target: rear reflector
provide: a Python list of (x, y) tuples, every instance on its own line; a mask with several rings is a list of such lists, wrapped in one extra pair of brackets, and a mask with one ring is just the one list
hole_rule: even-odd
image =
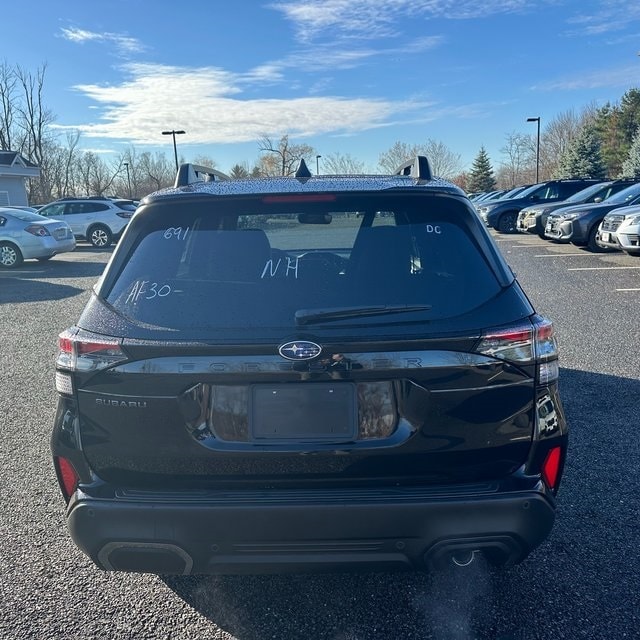
[(549, 451), (542, 466), (542, 477), (551, 490), (556, 490), (559, 476), (561, 457), (561, 447), (555, 447)]
[(55, 387), (58, 393), (66, 395), (73, 395), (73, 383), (72, 376), (68, 373), (60, 371), (56, 371), (55, 376)]
[(68, 502), (71, 497), (77, 488), (79, 481), (79, 477), (70, 461), (63, 457), (54, 456), (54, 463), (57, 473), (61, 489), (67, 502)]

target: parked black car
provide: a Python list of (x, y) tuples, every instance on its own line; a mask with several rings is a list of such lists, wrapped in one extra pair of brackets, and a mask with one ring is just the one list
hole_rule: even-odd
[(570, 242), (577, 246), (586, 247), (591, 251), (596, 251), (600, 249), (596, 238), (599, 226), (607, 213), (619, 207), (640, 204), (640, 183), (636, 183), (609, 197), (606, 201), (599, 204), (587, 204), (564, 208), (549, 216), (547, 222), (545, 230), (545, 237), (562, 243)]
[(248, 573), (339, 568), (396, 569), (433, 567), (452, 560), (463, 565), (482, 553), (496, 565), (519, 562), (544, 540), (552, 528), (568, 435), (558, 390), (557, 347), (551, 322), (536, 313), (468, 199), (457, 186), (432, 178), (426, 158), (419, 157), (392, 176), (312, 176), (303, 161), (295, 177), (227, 181), (211, 169), (182, 165), (175, 187), (149, 196), (141, 202), (78, 322), (60, 336), (56, 372), (59, 401), (52, 438), (53, 457), (73, 541), (102, 569), (164, 573)]
[(515, 198), (501, 199), (477, 207), (478, 212), (487, 225), (503, 233), (510, 233), (515, 232), (519, 212), (524, 208), (532, 205), (542, 203), (563, 201), (574, 193), (601, 181), (590, 179), (565, 179), (561, 180), (552, 180), (534, 185), (518, 194)]
[(518, 216), (517, 225), (517, 231), (525, 233), (536, 233), (543, 239), (547, 220), (550, 214), (561, 208), (580, 204), (599, 203), (638, 181), (630, 179), (621, 179), (613, 181), (607, 181), (591, 185), (577, 192), (563, 201), (548, 204), (532, 205), (521, 210)]

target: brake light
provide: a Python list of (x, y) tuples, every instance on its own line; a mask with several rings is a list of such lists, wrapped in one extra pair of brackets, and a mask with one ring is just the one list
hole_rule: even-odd
[(542, 468), (542, 475), (543, 479), (550, 489), (556, 491), (559, 478), (561, 459), (561, 447), (558, 446), (551, 449), (548, 453), (544, 461)]
[(66, 458), (58, 456), (54, 456), (54, 463), (60, 487), (67, 503), (79, 485), (79, 477), (71, 462)]
[(477, 347), (477, 351), (488, 356), (520, 364), (528, 364), (537, 363), (538, 379), (541, 384), (547, 384), (557, 379), (559, 374), (558, 359), (558, 349), (552, 322), (546, 318), (537, 315), (532, 318), (531, 323), (493, 330), (483, 336)]
[(66, 331), (59, 335), (58, 344), (59, 348), (56, 364), (59, 369), (85, 372), (102, 370), (127, 359), (126, 355), (121, 348), (119, 340), (114, 338), (87, 339), (84, 334)]
[(44, 237), (51, 235), (47, 228), (42, 225), (34, 224), (25, 228), (25, 231), (35, 236)]
[(312, 202), (332, 202), (336, 200), (336, 196), (332, 194), (302, 194), (304, 195), (295, 194), (293, 195), (275, 195), (265, 196), (262, 198), (262, 202), (267, 204), (276, 203), (289, 203)]
[(534, 356), (534, 347), (533, 343), (534, 335), (532, 325), (523, 326), (513, 327), (492, 331), (483, 337), (477, 348), (478, 352), (486, 355), (504, 360), (522, 363), (528, 363), (533, 362)]

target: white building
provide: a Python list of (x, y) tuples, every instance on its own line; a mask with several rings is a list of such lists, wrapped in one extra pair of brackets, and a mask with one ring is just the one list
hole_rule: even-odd
[(12, 205), (17, 206), (28, 206), (28, 202), (26, 186), (26, 178), (36, 178), (40, 176), (40, 171), (39, 167), (28, 160), (17, 152), (9, 151), (0, 151), (0, 206)]

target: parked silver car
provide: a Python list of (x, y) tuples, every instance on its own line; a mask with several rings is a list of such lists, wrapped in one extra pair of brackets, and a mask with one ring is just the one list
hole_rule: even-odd
[(71, 229), (65, 222), (44, 217), (32, 212), (15, 208), (4, 207), (0, 209), (0, 267), (13, 268), (20, 266), (25, 259), (47, 260), (59, 253), (73, 251), (77, 245)]
[[(628, 215), (617, 229), (617, 239), (621, 249), (631, 256), (640, 257), (640, 207), (634, 207), (634, 215)], [(632, 208), (628, 209), (630, 214)]]
[(618, 230), (627, 219), (640, 217), (640, 206), (621, 207), (614, 210), (606, 215), (600, 224), (596, 236), (596, 243), (601, 247), (620, 251), (621, 247), (618, 237)]

